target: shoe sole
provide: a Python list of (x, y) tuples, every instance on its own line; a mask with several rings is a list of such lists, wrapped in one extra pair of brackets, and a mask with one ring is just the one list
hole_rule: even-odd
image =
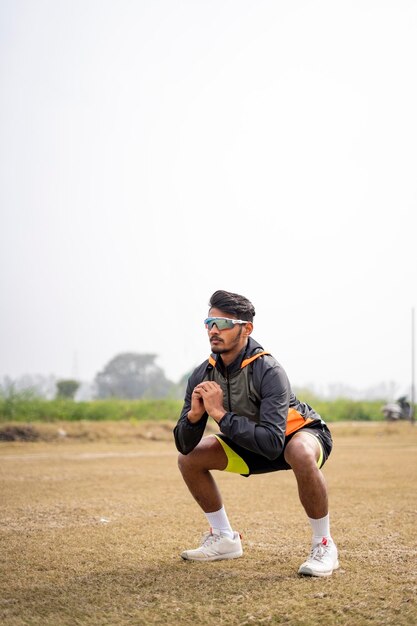
[(340, 568), (339, 561), (337, 561), (333, 569), (329, 571), (321, 572), (315, 571), (310, 568), (306, 567), (304, 568), (300, 567), (299, 571), (298, 569), (298, 574), (303, 576), (318, 577), (327, 577), (332, 575), (334, 571), (335, 571)]
[(208, 562), (220, 560), (225, 560), (238, 558), (243, 555), (243, 551), (238, 551), (240, 552), (231, 553), (223, 555), (201, 558), (190, 557), (182, 554), (180, 555), (182, 559), (187, 561), (202, 562)]

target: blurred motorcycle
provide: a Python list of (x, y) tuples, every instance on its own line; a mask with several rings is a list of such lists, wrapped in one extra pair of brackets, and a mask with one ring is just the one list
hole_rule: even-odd
[(411, 406), (405, 395), (394, 402), (388, 403), (381, 408), (382, 412), (384, 416), (387, 421), (396, 421), (401, 419), (405, 419), (407, 420), (411, 418)]

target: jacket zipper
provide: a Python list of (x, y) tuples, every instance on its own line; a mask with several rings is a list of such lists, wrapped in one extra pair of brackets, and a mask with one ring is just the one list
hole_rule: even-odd
[(227, 391), (228, 396), (228, 400), (229, 412), (232, 412), (231, 399), (230, 389), (229, 374), (227, 370), (226, 372)]

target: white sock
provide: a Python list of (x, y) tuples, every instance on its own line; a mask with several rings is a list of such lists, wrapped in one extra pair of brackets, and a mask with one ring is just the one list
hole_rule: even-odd
[(323, 537), (331, 540), (330, 529), (330, 525), (329, 514), (321, 518), (317, 519), (308, 518), (313, 532), (312, 544), (314, 546), (322, 542)]
[(212, 529), (220, 530), (223, 535), (233, 539), (234, 534), (231, 526), (228, 519), (224, 506), (216, 512), (205, 513), (207, 519), (209, 524)]

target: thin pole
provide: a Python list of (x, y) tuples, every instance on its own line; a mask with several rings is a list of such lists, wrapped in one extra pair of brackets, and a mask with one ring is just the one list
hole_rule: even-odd
[(414, 333), (415, 335), (414, 312), (414, 307), (412, 307), (411, 332), (411, 395), (410, 420), (412, 425), (416, 424), (415, 423), (415, 408), (414, 404), (415, 400), (415, 341)]

